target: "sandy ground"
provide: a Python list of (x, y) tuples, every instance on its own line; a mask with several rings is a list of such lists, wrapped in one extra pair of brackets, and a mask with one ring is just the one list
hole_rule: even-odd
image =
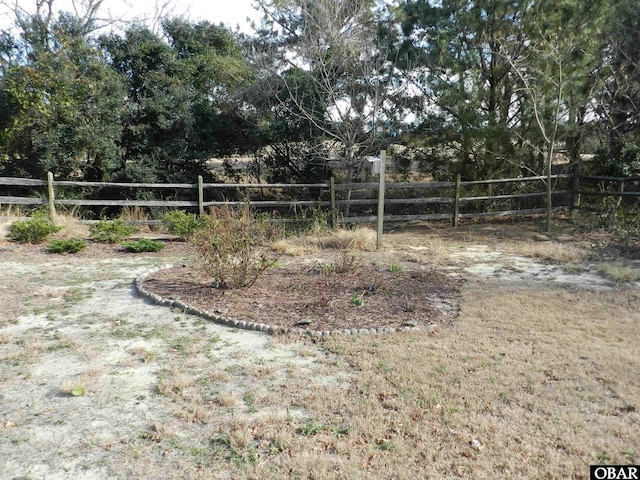
[[(131, 279), (152, 267), (170, 260), (181, 261), (180, 257), (161, 257), (129, 256), (116, 259), (47, 256), (45, 262), (7, 246), (0, 257), (5, 285), (12, 285), (13, 301), (22, 301), (26, 306), (17, 318), (0, 318), (0, 478), (65, 479), (69, 478), (98, 479), (127, 478), (122, 463), (127, 461), (127, 450), (136, 439), (171, 415), (171, 402), (157, 393), (158, 387), (175, 357), (187, 352), (192, 355), (193, 368), (218, 372), (243, 371), (249, 366), (257, 366), (302, 369), (308, 373), (310, 383), (348, 382), (348, 374), (337, 371), (326, 377), (314, 373), (315, 357), (327, 355), (321, 351), (309, 352), (310, 346), (300, 343), (282, 344), (261, 333), (229, 329), (180, 312), (152, 305), (135, 295)], [(218, 390), (241, 393), (250, 383), (253, 391), (274, 388), (286, 380), (285, 374), (262, 381), (253, 377), (238, 378), (231, 384), (220, 383)], [(69, 393), (76, 386), (83, 386), (86, 394), (75, 396)], [(287, 413), (304, 416), (303, 411)]]
[[(160, 472), (145, 471), (145, 455), (158, 455), (143, 448), (142, 439), (167, 433), (178, 439), (199, 435), (197, 425), (187, 431), (166, 419), (176, 417), (176, 401), (168, 392), (183, 394), (189, 384), (204, 378), (211, 380), (211, 399), (200, 402), (211, 407), (205, 412), (177, 412), (181, 415), (206, 416), (208, 425), (227, 415), (263, 415), (305, 417), (304, 408), (284, 411), (273, 405), (269, 411), (252, 412), (247, 394), (266, 395), (271, 390), (286, 388), (294, 381), (314, 389), (329, 385), (345, 392), (356, 372), (343, 361), (309, 342), (287, 341), (256, 332), (231, 329), (164, 307), (154, 306), (137, 296), (132, 286), (133, 279), (153, 266), (184, 261), (180, 250), (150, 255), (119, 255), (109, 259), (99, 255), (71, 256), (32, 254), (38, 247), (20, 247), (5, 243), (0, 246), (0, 268), (4, 274), (0, 294), (0, 479), (69, 479), (164, 478)], [(560, 266), (502, 252), (486, 245), (467, 245), (452, 253), (448, 274), (465, 277), (475, 276), (543, 282), (555, 282), (597, 289), (609, 289), (612, 283), (585, 264), (579, 271), (568, 271)], [(235, 413), (220, 408), (226, 399), (239, 405)], [(408, 248), (407, 253), (421, 255), (420, 247)], [(269, 375), (257, 374), (255, 369), (269, 371)]]

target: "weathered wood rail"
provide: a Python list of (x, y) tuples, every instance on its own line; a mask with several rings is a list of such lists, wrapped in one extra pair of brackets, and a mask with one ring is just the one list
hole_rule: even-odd
[[(355, 207), (374, 207), (378, 202), (377, 195), (378, 183), (336, 183), (333, 179), (324, 183), (302, 184), (266, 184), (260, 183), (246, 184), (204, 183), (201, 176), (193, 183), (134, 183), (59, 181), (49, 174), (47, 180), (7, 177), (0, 177), (0, 205), (48, 205), (53, 213), (56, 206), (107, 207), (153, 207), (197, 209), (201, 215), (207, 207), (248, 203), (258, 209), (287, 209), (318, 208), (331, 211), (333, 220), (345, 223), (367, 223), (376, 221), (377, 216), (358, 213), (349, 216), (344, 213)], [(529, 215), (545, 212), (545, 207), (506, 209), (499, 208), (503, 202), (542, 199), (543, 205), (546, 190), (501, 194), (491, 194), (491, 189), (497, 185), (512, 183), (538, 185), (543, 188), (548, 177), (538, 176), (469, 181), (462, 181), (458, 175), (456, 182), (386, 182), (385, 187), (387, 194), (384, 202), (387, 209), (409, 207), (418, 213), (390, 213), (384, 215), (384, 222), (395, 222), (419, 220), (451, 220), (456, 226), (459, 219), (505, 216)], [(640, 191), (624, 188), (631, 184), (638, 186), (640, 177), (601, 177), (572, 174), (558, 174), (551, 177), (554, 182), (564, 181), (569, 187), (553, 190), (554, 210), (580, 208), (581, 197), (606, 196), (621, 198), (640, 198)], [(193, 191), (192, 200), (144, 200), (138, 199), (56, 198), (56, 190), (61, 187), (170, 190), (179, 191)], [(318, 191), (317, 199), (270, 200), (250, 199), (248, 194), (268, 190), (294, 191), (298, 189)], [(205, 200), (205, 191), (231, 189), (247, 192), (244, 200)], [(36, 194), (32, 192), (27, 196), (3, 195), (3, 187), (25, 187), (32, 190), (42, 190)], [(584, 188), (594, 182), (616, 186), (615, 190)], [(471, 208), (467, 211), (462, 211), (465, 205), (477, 205), (483, 202), (489, 204), (490, 208)], [(467, 190), (474, 187), (489, 187), (484, 194)], [(360, 192), (365, 198), (351, 198), (352, 192)], [(418, 212), (432, 206), (437, 212)], [(339, 196), (341, 192), (350, 192), (346, 199)], [(372, 192), (376, 192), (376, 196), (366, 196)], [(407, 195), (397, 192), (410, 191)]]

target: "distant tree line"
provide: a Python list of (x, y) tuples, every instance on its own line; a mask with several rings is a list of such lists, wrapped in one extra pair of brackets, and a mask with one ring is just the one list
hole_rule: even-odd
[(467, 180), (546, 172), (559, 151), (572, 165), (580, 165), (588, 153), (594, 157), (584, 168), (608, 175), (640, 175), (640, 3), (635, 0), (411, 0), (393, 2), (376, 0), (256, 0), (264, 17), (251, 36), (232, 31), (214, 21), (193, 23), (181, 18), (162, 18), (157, 29), (138, 23), (109, 31), (99, 27), (99, 1), (87, 2), (94, 7), (83, 14), (53, 11), (53, 1), (39, 3), (36, 12), (16, 11), (15, 30), (0, 32), (0, 175), (42, 178), (50, 170), (59, 179), (80, 179), (96, 181), (192, 182), (199, 173), (214, 181), (206, 162), (213, 157), (229, 159), (239, 155), (251, 157), (251, 175), (271, 181), (324, 181), (332, 171), (354, 179), (365, 164), (364, 158), (392, 146), (400, 156), (422, 162), (429, 174), (448, 179), (460, 171)]

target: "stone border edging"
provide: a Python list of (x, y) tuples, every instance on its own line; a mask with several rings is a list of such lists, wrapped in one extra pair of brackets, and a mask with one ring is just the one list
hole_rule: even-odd
[[(152, 268), (137, 276), (134, 281), (135, 290), (140, 296), (150, 301), (155, 305), (178, 308), (189, 314), (196, 315), (220, 325), (241, 329), (250, 330), (266, 333), (271, 335), (296, 333), (314, 337), (337, 335), (370, 335), (408, 331), (414, 331), (420, 328), (415, 325), (398, 327), (399, 328), (385, 327), (366, 329), (348, 329), (323, 331), (293, 327), (288, 328), (280, 327), (274, 327), (260, 323), (242, 321), (229, 317), (214, 314), (198, 309), (178, 300), (169, 300), (146, 290), (143, 285), (144, 279), (157, 271), (174, 267), (173, 263)], [(430, 324), (426, 331), (433, 332), (437, 328), (437, 324)]]

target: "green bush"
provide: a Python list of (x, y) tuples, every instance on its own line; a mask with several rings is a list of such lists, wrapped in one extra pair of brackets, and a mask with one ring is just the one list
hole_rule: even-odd
[(94, 241), (105, 243), (119, 243), (138, 231), (135, 227), (131, 226), (125, 224), (124, 220), (120, 219), (115, 219), (113, 220), (102, 220), (96, 224), (92, 225), (90, 228), (90, 232)]
[(66, 253), (77, 253), (86, 248), (87, 242), (83, 240), (77, 239), (69, 239), (67, 240), (55, 240), (51, 242), (47, 248), (47, 251), (51, 253), (63, 254)]
[(213, 209), (210, 214), (207, 227), (197, 231), (191, 240), (196, 247), (202, 261), (202, 266), (206, 273), (212, 277), (216, 285), (222, 288), (237, 288), (251, 286), (261, 274), (275, 263), (275, 258), (269, 258), (267, 251), (263, 246), (266, 242), (275, 238), (278, 231), (263, 217), (257, 217), (246, 205), (242, 208), (236, 209), (228, 207)]
[(9, 234), (11, 239), (20, 243), (38, 243), (42, 242), (50, 235), (61, 230), (63, 227), (56, 225), (51, 222), (43, 215), (38, 215), (28, 220), (22, 220), (16, 221), (11, 225)]
[(635, 176), (640, 175), (640, 146), (633, 143), (625, 143), (621, 149), (619, 155), (614, 155), (610, 147), (606, 146), (598, 149), (591, 165), (593, 172), (585, 172), (603, 176), (618, 177)]
[(172, 211), (165, 213), (162, 219), (162, 223), (170, 234), (177, 235), (183, 240), (187, 240), (193, 236), (195, 232), (196, 232), (207, 227), (209, 220), (207, 217), (199, 217), (195, 214), (186, 212), (182, 210), (172, 210)]
[(132, 253), (157, 252), (165, 247), (165, 243), (148, 239), (140, 239), (140, 240), (121, 243), (125, 251)]

